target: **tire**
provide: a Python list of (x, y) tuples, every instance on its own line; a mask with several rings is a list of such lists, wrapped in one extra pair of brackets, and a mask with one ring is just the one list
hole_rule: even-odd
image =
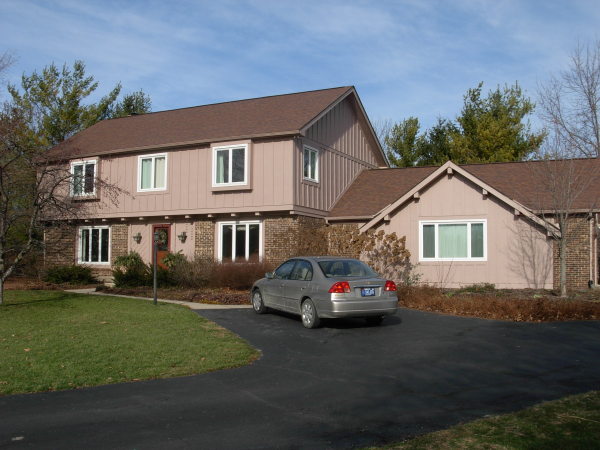
[(302, 322), (305, 327), (311, 329), (319, 327), (321, 321), (318, 316), (316, 308), (314, 304), (311, 299), (305, 299), (301, 306), (301, 312)]
[(259, 289), (255, 289), (252, 294), (252, 301), (253, 309), (256, 314), (262, 314), (266, 313), (268, 309), (265, 305), (263, 300), (262, 295)]
[(377, 326), (381, 324), (384, 319), (384, 316), (370, 316), (365, 318), (368, 326)]

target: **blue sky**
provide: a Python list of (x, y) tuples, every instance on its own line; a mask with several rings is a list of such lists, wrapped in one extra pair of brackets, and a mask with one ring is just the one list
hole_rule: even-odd
[(543, 81), (567, 62), (568, 54), (578, 40), (596, 39), (600, 19), (600, 3), (596, 1), (399, 1), (395, 2), (327, 1), (175, 1), (169, 2), (135, 1), (60, 1), (0, 0), (1, 53), (15, 49), (20, 59), (10, 73), (11, 83), (18, 83), (23, 72), (28, 74), (53, 62), (60, 65), (79, 59), (86, 63), (88, 71), (100, 84), (93, 101), (105, 94), (121, 80), (124, 92), (142, 89), (152, 98), (154, 111), (271, 95), (349, 85), (355, 85), (371, 119), (390, 118), (396, 121), (416, 115), (424, 126), (433, 125), (438, 115), (454, 118), (459, 112), (467, 89), (485, 81), (484, 90), (516, 81), (533, 97), (537, 80)]

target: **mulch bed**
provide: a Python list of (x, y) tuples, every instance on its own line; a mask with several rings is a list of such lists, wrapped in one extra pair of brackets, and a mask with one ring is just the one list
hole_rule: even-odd
[(17, 277), (13, 278), (9, 278), (4, 284), (4, 290), (64, 290), (75, 289), (96, 288), (100, 284), (86, 285), (53, 284), (52, 283), (26, 278)]
[(498, 290), (491, 288), (474, 289), (473, 291), (457, 290), (444, 290), (430, 286), (415, 286), (405, 287), (399, 286), (397, 293), (400, 307), (415, 309), (445, 314), (500, 320), (524, 322), (549, 322), (575, 320), (600, 320), (600, 292), (593, 290), (573, 293), (569, 299), (562, 299), (551, 291), (527, 289), (523, 290)]
[[(251, 305), (249, 291), (235, 291), (220, 289), (187, 290), (181, 289), (164, 289), (160, 288), (157, 293), (158, 298), (183, 301), (201, 303), (227, 305)], [(140, 297), (153, 298), (153, 289), (145, 287), (131, 288), (111, 288), (103, 287), (98, 290), (104, 294), (110, 294), (136, 296)]]

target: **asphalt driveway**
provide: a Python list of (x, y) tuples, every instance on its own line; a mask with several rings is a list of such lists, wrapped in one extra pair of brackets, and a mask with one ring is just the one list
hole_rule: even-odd
[(197, 312), (238, 334), (264, 353), (261, 359), (245, 367), (189, 377), (114, 385), (50, 393), (0, 397), (0, 448), (87, 449), (344, 449), (386, 443), (488, 415), (513, 411), (546, 400), (600, 388), (600, 322), (572, 322), (548, 324), (523, 324), (444, 316), (402, 309), (379, 327), (367, 328), (362, 320), (331, 321), (318, 330), (305, 330), (299, 319), (282, 313), (258, 316), (248, 309), (206, 310)]

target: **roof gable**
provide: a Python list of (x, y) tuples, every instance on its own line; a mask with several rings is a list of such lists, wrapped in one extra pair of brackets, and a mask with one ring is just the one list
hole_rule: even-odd
[(160, 148), (254, 137), (296, 134), (304, 126), (349, 92), (354, 90), (351, 86), (330, 89), (267, 97), (172, 110), (101, 121), (69, 138), (61, 150), (76, 150), (78, 156), (95, 155), (153, 148)]

